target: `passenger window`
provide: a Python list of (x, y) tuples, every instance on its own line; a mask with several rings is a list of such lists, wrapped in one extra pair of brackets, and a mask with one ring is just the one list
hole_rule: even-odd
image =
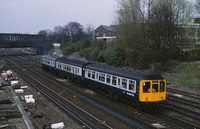
[(143, 83), (143, 92), (146, 93), (150, 93), (150, 82), (147, 82)]
[(160, 92), (164, 92), (165, 90), (165, 83), (166, 82), (162, 81), (160, 83)]
[(88, 74), (88, 70), (86, 68), (85, 72), (85, 76), (86, 78)]
[(118, 86), (122, 85), (121, 84), (121, 78), (118, 78)]
[(88, 77), (91, 78), (91, 72), (92, 71), (88, 70)]
[(105, 82), (105, 74), (100, 73), (99, 76), (99, 81)]
[(69, 72), (71, 72), (71, 66), (68, 67)]
[(129, 90), (134, 91), (135, 83), (135, 81), (131, 80), (129, 80)]
[(152, 87), (152, 93), (154, 93), (158, 92), (158, 84), (153, 84)]
[(115, 85), (116, 87), (116, 83), (117, 79), (114, 75), (112, 78), (112, 85)]
[(126, 89), (127, 87), (127, 79), (122, 79), (122, 88)]
[(95, 73), (96, 72), (92, 71), (92, 78), (95, 79)]
[(98, 73), (96, 73), (96, 79), (100, 78), (98, 77)]
[(110, 75), (106, 75), (106, 82), (110, 84), (110, 78), (111, 76)]
[(79, 68), (77, 68), (77, 72), (79, 75)]

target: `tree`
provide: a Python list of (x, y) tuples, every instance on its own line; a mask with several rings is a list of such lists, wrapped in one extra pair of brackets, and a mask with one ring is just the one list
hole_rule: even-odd
[(45, 30), (41, 30), (36, 34), (39, 35), (44, 35), (45, 39), (47, 39), (47, 31)]
[(94, 27), (90, 24), (88, 24), (85, 29), (86, 39), (89, 40), (93, 39), (93, 35)]
[(141, 6), (140, 0), (120, 0), (119, 4), (120, 6), (120, 7), (117, 11), (117, 21), (119, 25), (118, 26), (117, 31), (118, 43), (118, 47), (124, 52), (124, 56), (128, 58), (132, 58), (133, 63), (134, 65), (137, 61), (137, 57), (138, 58), (141, 51), (142, 46), (144, 37), (144, 13), (142, 10), (140, 4)]
[(147, 46), (146, 50), (151, 53), (151, 57), (150, 55), (148, 59), (150, 59), (152, 63), (153, 62), (159, 62), (163, 64), (172, 59), (177, 59), (180, 54), (181, 50), (180, 49), (180, 44), (184, 43), (183, 28), (181, 28), (181, 25), (184, 25), (188, 23), (191, 19), (191, 7), (192, 7), (189, 1), (185, 0), (151, 0), (151, 4), (149, 7), (148, 15), (146, 25), (146, 46)]
[(83, 27), (82, 25), (76, 22), (69, 22), (65, 27), (65, 35), (67, 35), (69, 39), (69, 41), (74, 42), (78, 41), (84, 38), (84, 34)]

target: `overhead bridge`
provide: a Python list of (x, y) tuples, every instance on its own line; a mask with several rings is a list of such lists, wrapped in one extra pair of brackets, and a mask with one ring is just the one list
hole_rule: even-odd
[(0, 48), (19, 48), (30, 47), (35, 48), (37, 49), (37, 53), (39, 54), (43, 54), (43, 49), (45, 41), (45, 39), (43, 35), (24, 34), (12, 34), (4, 33), (0, 33)]

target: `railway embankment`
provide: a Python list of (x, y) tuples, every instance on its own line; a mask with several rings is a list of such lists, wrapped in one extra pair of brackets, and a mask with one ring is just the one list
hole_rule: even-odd
[(199, 95), (200, 91), (200, 61), (195, 61), (197, 62), (185, 62), (181, 63), (169, 71), (164, 73), (162, 76), (165, 78), (166, 78), (168, 84), (167, 85), (168, 87), (172, 87), (178, 89), (191, 92), (198, 93)]

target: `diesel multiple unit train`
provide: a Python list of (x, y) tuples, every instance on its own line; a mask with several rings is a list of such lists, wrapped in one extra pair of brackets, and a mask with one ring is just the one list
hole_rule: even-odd
[(107, 66), (89, 62), (70, 59), (62, 57), (47, 55), (43, 55), (41, 59), (41, 63), (43, 68), (51, 70), (74, 78), (83, 81), (87, 83), (92, 84), (92, 86), (96, 86), (105, 90), (110, 94), (113, 94), (122, 97), (127, 98), (131, 98), (139, 102), (144, 103), (155, 103), (160, 102), (166, 100), (166, 80), (158, 74), (155, 74), (137, 71), (126, 69), (115, 67)]

